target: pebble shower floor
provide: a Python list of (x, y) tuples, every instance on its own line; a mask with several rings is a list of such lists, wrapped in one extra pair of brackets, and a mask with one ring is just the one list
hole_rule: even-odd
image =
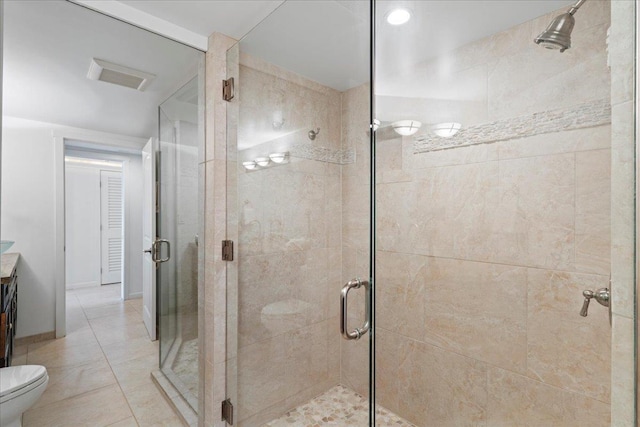
[[(323, 394), (300, 406), (288, 412), (281, 417), (268, 423), (263, 427), (310, 427), (333, 426), (356, 426), (360, 427), (368, 425), (368, 400), (344, 386), (337, 385)], [(414, 425), (378, 405), (376, 411), (376, 426), (415, 427)]]

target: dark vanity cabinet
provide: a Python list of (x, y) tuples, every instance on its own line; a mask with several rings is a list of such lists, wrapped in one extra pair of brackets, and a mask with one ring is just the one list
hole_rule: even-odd
[(14, 347), (14, 340), (16, 332), (18, 281), (16, 266), (20, 255), (16, 253), (10, 253), (1, 255), (1, 272), (2, 276), (0, 282), (0, 368), (10, 366)]

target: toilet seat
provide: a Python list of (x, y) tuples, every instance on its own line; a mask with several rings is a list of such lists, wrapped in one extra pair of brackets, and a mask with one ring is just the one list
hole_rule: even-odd
[(34, 365), (25, 365), (21, 366), (9, 367), (0, 369), (0, 404), (24, 394), (30, 391), (48, 381), (48, 377), (46, 369), (42, 366)]

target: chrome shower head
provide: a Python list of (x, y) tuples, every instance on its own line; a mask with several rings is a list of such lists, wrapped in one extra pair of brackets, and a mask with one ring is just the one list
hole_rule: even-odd
[(569, 11), (554, 18), (545, 31), (533, 40), (535, 43), (548, 49), (559, 50), (563, 52), (571, 47), (571, 33), (575, 24), (574, 14), (586, 0), (578, 0), (569, 10)]
[(575, 23), (574, 17), (568, 13), (564, 13), (564, 14), (557, 16), (550, 24), (544, 32), (534, 39), (535, 43), (548, 49), (559, 50), (563, 52), (571, 47), (571, 32)]

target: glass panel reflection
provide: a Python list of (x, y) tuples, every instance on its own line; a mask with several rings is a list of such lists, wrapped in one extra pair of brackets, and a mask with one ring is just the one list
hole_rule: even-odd
[(160, 202), (161, 213), (158, 223), (159, 236), (171, 241), (172, 256), (169, 262), (160, 264), (159, 273), (160, 360), (162, 371), (180, 392), (193, 409), (197, 412), (198, 381), (198, 223), (198, 125), (198, 79), (194, 78), (160, 106), (160, 149), (159, 174), (161, 187)]

